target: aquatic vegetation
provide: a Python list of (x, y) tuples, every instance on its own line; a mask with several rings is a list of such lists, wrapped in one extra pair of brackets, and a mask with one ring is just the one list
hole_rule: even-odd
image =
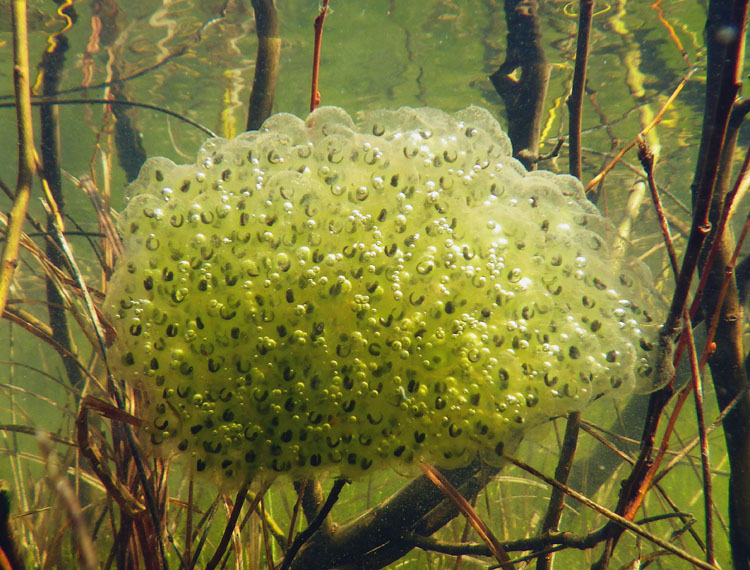
[(286, 113), (270, 117), (259, 131), (245, 133), (232, 140), (212, 139), (204, 144), (194, 165), (178, 166), (165, 159), (150, 159), (129, 189), (129, 204), (119, 223), (126, 250), (111, 281), (105, 305), (118, 334), (108, 358), (116, 376), (141, 388), (145, 402), (143, 413), (150, 441), (158, 448), (182, 452), (196, 470), (220, 474), (225, 480), (281, 471), (305, 478), (322, 470), (352, 477), (375, 467), (404, 466), (421, 458), (448, 469), (467, 465), (478, 453), (491, 465), (529, 429), (606, 394), (652, 388), (656, 328), (643, 267), (626, 258), (613, 228), (586, 199), (576, 178), (542, 171), (528, 172), (512, 157), (509, 139), (487, 111), (473, 106), (451, 115), (429, 108), (366, 112), (357, 124), (340, 108), (319, 108), (304, 121)]

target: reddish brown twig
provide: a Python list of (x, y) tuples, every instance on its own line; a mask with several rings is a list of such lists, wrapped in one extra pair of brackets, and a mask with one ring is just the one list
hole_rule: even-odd
[[(713, 25), (706, 28), (709, 40), (709, 66), (713, 74), (707, 82), (707, 94), (700, 152), (692, 187), (694, 215), (691, 230), (668, 317), (665, 324), (665, 340), (681, 328), (680, 322), (687, 308), (688, 296), (695, 272), (701, 260), (700, 251), (710, 230), (709, 216), (731, 110), (735, 102), (740, 83), (744, 31), (747, 13), (747, 3), (739, 0), (735, 2), (711, 2), (709, 10), (709, 22)], [(653, 459), (654, 441), (660, 417), (674, 390), (672, 371), (669, 384), (652, 395), (649, 405), (649, 411), (643, 433), (641, 453), (631, 475), (623, 488), (616, 511), (631, 521), (642, 503), (663, 455), (672, 425), (668, 427), (657, 457)], [(717, 40), (718, 22), (731, 21), (741, 33), (731, 41), (722, 43)], [(613, 527), (611, 538), (595, 568), (605, 568), (622, 531)], [(682, 334), (674, 361), (678, 361), (682, 351), (689, 341), (689, 334)], [(679, 405), (690, 390), (686, 388), (680, 396)], [(676, 406), (672, 420), (679, 414)]]
[[(692, 387), (696, 409), (700, 443), (702, 468), (704, 484), (704, 497), (706, 532), (706, 546), (707, 562), (715, 565), (714, 554), (712, 503), (712, 489), (703, 400), (703, 391), (701, 375), (702, 366), (698, 361), (690, 316), (686, 314), (684, 332), (687, 338), (692, 381), (689, 388), (683, 391), (682, 402)], [(654, 158), (643, 140), (639, 138), (638, 143), (638, 149), (639, 158), (646, 173), (654, 205), (672, 266), (677, 278), (679, 271), (678, 264), (674, 246), (671, 238), (654, 177)], [(666, 447), (662, 443), (659, 458), (663, 457), (662, 450), (666, 451)], [(679, 413), (674, 413), (672, 417), (677, 418)], [(651, 468), (651, 474), (655, 474), (655, 469)], [(664, 439), (665, 444), (669, 438)]]
[(679, 264), (666, 217), (661, 200), (658, 189), (655, 182), (653, 170), (654, 168), (654, 156), (643, 139), (638, 137), (638, 157), (645, 171), (655, 210), (664, 241), (675, 277), (679, 274)]
[(449, 498), (487, 545), (494, 556), (504, 570), (513, 570), (513, 566), (510, 563), (510, 558), (494, 535), (474, 509), (466, 499), (437, 469), (430, 465), (425, 463), (418, 463), (419, 467), (432, 482), (437, 487)]
[(504, 454), (504, 458), (516, 466), (549, 485), (562, 491), (569, 496), (598, 513), (610, 519), (610, 524), (616, 525), (623, 531), (628, 530), (655, 544), (690, 563), (695, 567), (710, 570), (716, 570), (716, 567), (697, 558), (666, 540), (646, 530), (640, 525), (596, 503), (584, 495), (546, 475), (514, 457)]
[(318, 15), (315, 19), (314, 27), (315, 33), (313, 59), (313, 64), (311, 90), (310, 112), (314, 111), (320, 103), (321, 98), (318, 86), (320, 55), (321, 48), (323, 27), (328, 8), (329, 0), (322, 0)]
[(90, 444), (89, 432), (88, 411), (94, 410), (107, 417), (129, 423), (139, 421), (121, 410), (91, 396), (86, 396), (82, 401), (76, 423), (78, 447), (81, 453), (88, 461), (93, 471), (107, 490), (108, 494), (129, 517), (137, 518), (146, 514), (146, 508), (123, 484), (112, 477), (104, 459), (97, 449)]

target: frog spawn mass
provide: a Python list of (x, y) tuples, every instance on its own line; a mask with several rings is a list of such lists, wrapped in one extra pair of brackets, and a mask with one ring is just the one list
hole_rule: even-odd
[(541, 171), (528, 173), (512, 157), (508, 138), (488, 112), (473, 106), (452, 115), (428, 108), (368, 112), (357, 125), (343, 110), (330, 107), (317, 110), (304, 121), (286, 113), (270, 117), (259, 131), (244, 133), (233, 140), (211, 139), (201, 148), (195, 165), (178, 166), (163, 158), (150, 159), (129, 189), (129, 204), (119, 222), (126, 250), (109, 285), (105, 306), (118, 337), (108, 356), (115, 375), (142, 391), (147, 438), (165, 451), (178, 450), (197, 469), (227, 479), (282, 471), (301, 478), (322, 470), (351, 477), (376, 467), (406, 465), (422, 458), (446, 469), (462, 466), (479, 456), (497, 464), (505, 442), (517, 441), (526, 430), (611, 392), (627, 393), (652, 383), (656, 324), (648, 312), (647, 278), (623, 256), (611, 226), (586, 200), (576, 179)]

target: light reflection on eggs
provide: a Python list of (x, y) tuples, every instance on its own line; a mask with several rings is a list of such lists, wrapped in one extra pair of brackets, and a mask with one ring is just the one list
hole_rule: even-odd
[(331, 107), (318, 109), (304, 121), (285, 113), (269, 118), (259, 132), (247, 132), (233, 140), (213, 139), (203, 145), (195, 165), (178, 166), (165, 159), (150, 159), (129, 189), (130, 202), (120, 222), (126, 250), (111, 281), (105, 307), (119, 337), (108, 353), (115, 376), (138, 387), (144, 393), (147, 436), (154, 445), (186, 455), (195, 469), (228, 478), (278, 472), (304, 477), (322, 469), (350, 477), (374, 468), (407, 464), (422, 457), (446, 469), (466, 465), (479, 453), (486, 462), (497, 462), (503, 445), (550, 418), (582, 407), (602, 393), (628, 393), (651, 382), (657, 324), (650, 314), (644, 271), (624, 257), (611, 225), (588, 203), (574, 178), (541, 171), (529, 173), (511, 157), (510, 141), (487, 111), (472, 106), (451, 116), (431, 108), (368, 112), (357, 125), (343, 110)]

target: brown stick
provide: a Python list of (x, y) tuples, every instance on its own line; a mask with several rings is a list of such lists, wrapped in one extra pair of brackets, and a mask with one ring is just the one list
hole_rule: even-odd
[(19, 152), (16, 191), (12, 208), (8, 216), (9, 220), (4, 247), (0, 256), (0, 317), (4, 313), (10, 287), (18, 260), (18, 254), (23, 224), (29, 203), (32, 181), (36, 170), (34, 156), (34, 146), (30, 96), (28, 42), (28, 35), (25, 0), (14, 0), (11, 4), (13, 33), (14, 82)]
[(329, 0), (322, 0), (321, 6), (318, 14), (315, 20), (314, 25), (315, 34), (314, 41), (313, 63), (311, 89), (310, 112), (314, 111), (319, 105), (321, 98), (318, 86), (319, 69), (323, 27), (328, 8)]
[[(572, 412), (568, 418), (563, 443), (555, 473), (555, 480), (567, 485), (576, 449), (581, 416), (580, 412)], [(548, 505), (546, 515), (542, 525), (540, 534), (544, 535), (557, 530), (561, 518), (564, 505), (564, 493), (557, 488), (553, 488)], [(537, 570), (549, 570), (552, 566), (553, 553), (549, 553), (539, 557), (537, 561)]]
[[(499, 69), (488, 78), (504, 102), (508, 121), (508, 134), (512, 142), (514, 156), (523, 162), (527, 169), (534, 169), (539, 156), (539, 138), (541, 132), (545, 97), (549, 81), (550, 67), (547, 62), (542, 43), (541, 25), (538, 15), (538, 0), (505, 0), (505, 12), (508, 31), (506, 58)], [(520, 79), (515, 79), (512, 74), (520, 68)]]
[(265, 119), (271, 114), (276, 88), (281, 47), (280, 27), (276, 8), (273, 0), (252, 0), (255, 15), (258, 44), (254, 79), (249, 104), (246, 130), (258, 130)]
[(335, 480), (331, 490), (325, 502), (320, 509), (316, 517), (310, 522), (308, 527), (296, 536), (292, 544), (285, 553), (283, 561), (281, 565), (281, 570), (288, 570), (300, 549), (315, 533), (319, 531), (328, 518), (331, 510), (337, 501), (341, 491), (348, 482), (346, 479), (341, 478)]
[(586, 78), (587, 63), (589, 52), (589, 40), (594, 3), (594, 0), (580, 0), (575, 64), (572, 88), (567, 101), (569, 112), (569, 173), (581, 180), (582, 176), (581, 141), (582, 110)]

